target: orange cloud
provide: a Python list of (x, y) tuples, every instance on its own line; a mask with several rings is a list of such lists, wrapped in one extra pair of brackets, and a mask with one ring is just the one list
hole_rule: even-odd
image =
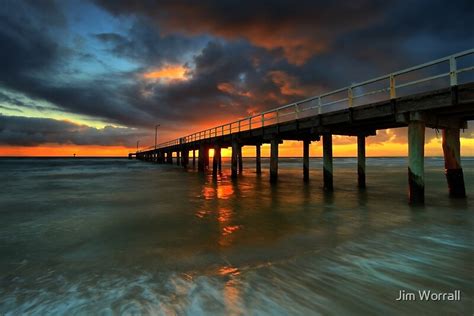
[(144, 73), (143, 76), (144, 79), (153, 80), (162, 80), (166, 81), (175, 80), (187, 80), (187, 68), (181, 65), (165, 65), (164, 67)]

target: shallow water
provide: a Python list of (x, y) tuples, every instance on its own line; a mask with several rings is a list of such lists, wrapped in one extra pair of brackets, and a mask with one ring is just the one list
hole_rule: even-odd
[[(0, 159), (1, 188), (0, 197), (0, 314), (76, 315), (203, 314), (305, 315), (312, 314), (337, 315), (360, 314), (472, 314), (474, 310), (474, 243), (473, 239), (474, 207), (474, 158), (464, 158), (463, 163), (468, 200), (449, 200), (443, 169), (443, 159), (426, 158), (426, 206), (412, 209), (407, 203), (407, 171), (405, 158), (367, 158), (367, 190), (357, 190), (356, 160), (352, 158), (335, 159), (334, 194), (322, 191), (322, 164), (320, 159), (311, 159), (310, 184), (302, 183), (301, 159), (281, 159), (279, 167), (279, 183), (273, 186), (269, 184), (268, 161), (264, 160), (262, 177), (255, 175), (253, 160), (244, 160), (244, 174), (236, 182), (230, 179), (228, 161), (223, 165), (224, 174), (217, 179), (175, 166), (154, 164), (126, 159)], [(400, 290), (416, 291), (425, 289), (440, 292), (462, 290), (461, 302), (396, 302)]]

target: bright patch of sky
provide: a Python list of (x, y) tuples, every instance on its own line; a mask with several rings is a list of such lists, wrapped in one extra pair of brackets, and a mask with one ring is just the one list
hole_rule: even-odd
[(43, 100), (33, 99), (22, 93), (2, 88), (0, 90), (0, 114), (7, 116), (16, 116), (42, 118), (48, 118), (58, 120), (66, 120), (77, 124), (90, 126), (97, 128), (102, 128), (106, 126), (113, 126), (120, 127), (117, 125), (112, 124), (87, 116), (63, 111), (62, 109), (49, 102)]

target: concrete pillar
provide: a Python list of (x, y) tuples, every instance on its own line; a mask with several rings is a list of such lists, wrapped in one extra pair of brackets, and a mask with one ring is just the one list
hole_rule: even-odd
[(238, 154), (239, 148), (240, 146), (237, 141), (232, 141), (232, 149), (231, 168), (231, 177), (233, 178), (237, 178), (237, 174)]
[(277, 181), (278, 175), (278, 153), (279, 139), (275, 138), (274, 137), (271, 141), (271, 147), (270, 168), (270, 182), (274, 183)]
[(409, 164), (408, 168), (409, 188), (409, 202), (412, 204), (420, 204), (424, 203), (424, 154), (425, 132), (425, 123), (422, 121), (410, 121), (408, 125), (408, 147)]
[(221, 158), (221, 147), (220, 149), (219, 145), (215, 145), (214, 148), (213, 165), (213, 170), (212, 168), (213, 174), (213, 176), (217, 176), (219, 167), (219, 162)]
[(465, 187), (463, 175), (463, 171), (461, 165), (460, 142), (460, 130), (458, 129), (448, 128), (450, 129), (444, 129), (442, 133), (443, 137), (442, 144), (444, 156), (445, 166), (445, 172), (448, 184), (449, 192), (450, 197), (458, 198), (462, 198), (466, 197)]
[(358, 187), (361, 188), (365, 188), (366, 186), (366, 160), (365, 139), (365, 135), (358, 135), (357, 138), (357, 164), (358, 170), (357, 168), (358, 174)]
[(332, 134), (325, 134), (323, 137), (323, 175), (324, 189), (331, 191), (333, 190), (333, 164), (332, 141)]
[(308, 140), (304, 140), (303, 143), (303, 178), (305, 182), (308, 182), (309, 180), (309, 157), (310, 141)]
[(194, 148), (192, 152), (193, 152), (193, 170), (195, 168), (196, 164), (196, 152)]
[(259, 144), (260, 145), (256, 145), (256, 172), (257, 174), (261, 174), (261, 145)]
[(243, 146), (239, 144), (238, 149), (238, 164), (239, 174), (242, 174), (243, 172), (243, 165), (242, 148)]

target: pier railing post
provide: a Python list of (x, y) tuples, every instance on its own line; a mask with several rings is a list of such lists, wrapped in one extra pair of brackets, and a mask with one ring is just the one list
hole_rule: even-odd
[(309, 180), (309, 152), (311, 140), (303, 140), (303, 180), (306, 182), (310, 181)]
[(460, 141), (460, 130), (456, 128), (447, 128), (442, 131), (443, 137), (442, 144), (444, 156), (445, 168), (446, 180), (447, 178), (449, 193), (450, 197), (458, 198), (462, 198), (466, 197), (465, 187), (462, 167), (461, 166)]
[(257, 145), (256, 146), (256, 172), (257, 174), (261, 174), (261, 145), (259, 144)]
[(233, 178), (237, 178), (238, 172), (237, 173), (238, 155), (238, 151), (240, 146), (236, 140), (233, 140), (232, 143), (232, 149), (231, 168), (231, 177)]
[(271, 140), (271, 146), (270, 167), (270, 182), (274, 184), (277, 180), (278, 176), (278, 153), (279, 139), (275, 137)]
[(424, 203), (424, 193), (425, 189), (424, 180), (424, 154), (425, 132), (425, 123), (416, 115), (410, 115), (416, 118), (411, 120), (408, 124), (408, 147), (409, 164), (408, 168), (409, 190), (409, 202), (412, 204), (420, 204)]
[(323, 175), (324, 189), (329, 191), (333, 191), (333, 163), (332, 140), (332, 134), (324, 134), (323, 137)]
[(357, 138), (357, 160), (358, 182), (358, 187), (361, 188), (365, 188), (366, 186), (366, 149), (365, 142), (366, 136), (364, 135), (358, 135)]

